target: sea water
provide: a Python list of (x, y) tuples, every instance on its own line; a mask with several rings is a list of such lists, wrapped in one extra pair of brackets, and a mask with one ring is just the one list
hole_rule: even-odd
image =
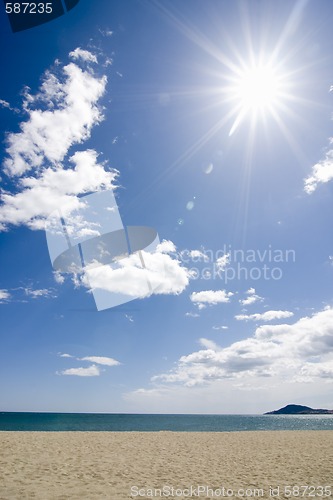
[(228, 431), (287, 430), (333, 430), (333, 415), (226, 415), (172, 414), (125, 414), (59, 413), (50, 413), (0, 412), (0, 431), (146, 431), (172, 431), (217, 432)]

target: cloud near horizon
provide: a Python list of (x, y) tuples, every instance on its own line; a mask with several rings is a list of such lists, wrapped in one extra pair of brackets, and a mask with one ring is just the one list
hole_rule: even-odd
[(233, 343), (228, 347), (223, 348), (206, 339), (199, 340), (206, 348), (181, 357), (178, 361), (176, 367), (168, 372), (152, 377), (151, 381), (155, 384), (174, 384), (188, 387), (205, 384), (224, 379), (247, 380), (257, 377), (262, 378), (278, 377), (282, 381), (305, 382), (309, 383), (319, 378), (333, 383), (333, 310), (330, 306), (308, 317), (304, 317), (292, 324), (264, 325), (257, 328), (252, 337)]

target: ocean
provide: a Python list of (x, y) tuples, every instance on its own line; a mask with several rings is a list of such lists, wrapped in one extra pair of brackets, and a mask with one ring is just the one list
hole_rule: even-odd
[(161, 431), (202, 432), (206, 431), (213, 432), (223, 432), (269, 430), (333, 430), (333, 415), (303, 415), (299, 416), (283, 415), (216, 415), (162, 414), (100, 414), (78, 413), (46, 413), (0, 412), (0, 431), (117, 431)]

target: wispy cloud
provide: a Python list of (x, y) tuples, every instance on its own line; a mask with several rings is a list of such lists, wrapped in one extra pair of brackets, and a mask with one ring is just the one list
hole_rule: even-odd
[(215, 265), (218, 271), (223, 272), (230, 262), (230, 254), (228, 253), (222, 256), (217, 259)]
[(115, 359), (110, 357), (102, 356), (90, 356), (78, 357), (65, 353), (58, 353), (59, 357), (73, 359), (80, 361), (88, 362), (93, 364), (87, 367), (75, 367), (56, 372), (59, 375), (69, 375), (86, 377), (89, 376), (98, 376), (104, 371), (98, 365), (111, 367), (115, 366), (119, 366), (121, 363)]
[(26, 296), (30, 297), (34, 299), (41, 298), (41, 297), (48, 298), (52, 298), (56, 297), (55, 290), (53, 289), (34, 289), (30, 287), (25, 287), (27, 288), (22, 288)]
[(190, 295), (190, 299), (193, 303), (197, 305), (199, 309), (205, 308), (208, 305), (216, 305), (220, 303), (226, 303), (230, 302), (230, 298), (234, 294), (225, 290), (220, 290), (216, 291), (210, 290), (205, 290), (207, 291), (194, 292)]
[(295, 314), (294, 313), (289, 311), (274, 310), (270, 310), (263, 313), (257, 313), (249, 315), (244, 314), (236, 315), (235, 318), (236, 320), (247, 321), (249, 320), (254, 321), (270, 321), (278, 319), (286, 318), (291, 317)]
[(263, 301), (264, 299), (258, 295), (257, 296), (256, 291), (254, 288), (250, 288), (245, 292), (247, 296), (245, 299), (239, 300), (240, 304), (244, 306), (252, 305), (253, 304), (259, 301)]
[(111, 366), (117, 366), (121, 364), (120, 362), (114, 359), (109, 357), (95, 356), (88, 356), (81, 358), (76, 358), (82, 361), (87, 361), (98, 364), (102, 365)]
[(28, 286), (22, 286), (14, 288), (9, 290), (3, 289), (0, 290), (0, 303), (19, 302), (26, 302), (28, 297), (34, 300), (38, 299), (45, 298), (49, 299), (57, 297), (56, 290), (52, 288), (34, 288), (30, 285)]
[(183, 250), (180, 254), (181, 257), (185, 262), (191, 260), (195, 262), (205, 261), (203, 262), (205, 262), (209, 260), (206, 254), (200, 250), (196, 249), (192, 249), (194, 250)]
[(15, 108), (12, 107), (9, 102), (5, 101), (7, 100), (0, 99), (0, 107), (9, 109), (10, 110), (15, 112), (15, 113), (19, 112), (19, 110)]
[(0, 106), (4, 108), (8, 108), (11, 109), (11, 106), (10, 106), (9, 102), (6, 101), (2, 99), (0, 99)]
[(200, 314), (192, 312), (186, 312), (185, 315), (187, 317), (197, 318), (200, 317)]
[(101, 372), (100, 368), (96, 365), (92, 365), (86, 368), (85, 367), (71, 368), (58, 372), (59, 375), (72, 376), (86, 377), (99, 376)]
[(113, 35), (113, 31), (111, 29), (107, 29), (103, 30), (104, 29), (99, 29), (99, 31), (103, 36), (108, 37), (112, 36)]

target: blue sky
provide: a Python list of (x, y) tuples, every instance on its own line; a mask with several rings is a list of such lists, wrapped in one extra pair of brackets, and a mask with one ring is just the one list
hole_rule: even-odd
[[(257, 1), (206, 0), (93, 2), (82, 0), (70, 13), (45, 25), (13, 34), (3, 11), (1, 15), (1, 65), (3, 77), (0, 84), (1, 156), (0, 252), (1, 256), (0, 293), (1, 335), (0, 364), (0, 399), (2, 411), (47, 411), (201, 413), (259, 413), (292, 403), (333, 408), (333, 241), (331, 227), (333, 172), (332, 125), (333, 94), (331, 22), (333, 7), (329, 0)], [(103, 236), (102, 226), (85, 219), (84, 207), (106, 190), (117, 202), (106, 209), (121, 216), (124, 226), (147, 226), (157, 231), (159, 239), (154, 248), (105, 263), (96, 259), (83, 269), (73, 266), (62, 274), (51, 260), (46, 235), (52, 212), (60, 222), (59, 208), (75, 244)], [(94, 300), (99, 292), (110, 306), (98, 311)], [(120, 294), (124, 303), (112, 308)]]

